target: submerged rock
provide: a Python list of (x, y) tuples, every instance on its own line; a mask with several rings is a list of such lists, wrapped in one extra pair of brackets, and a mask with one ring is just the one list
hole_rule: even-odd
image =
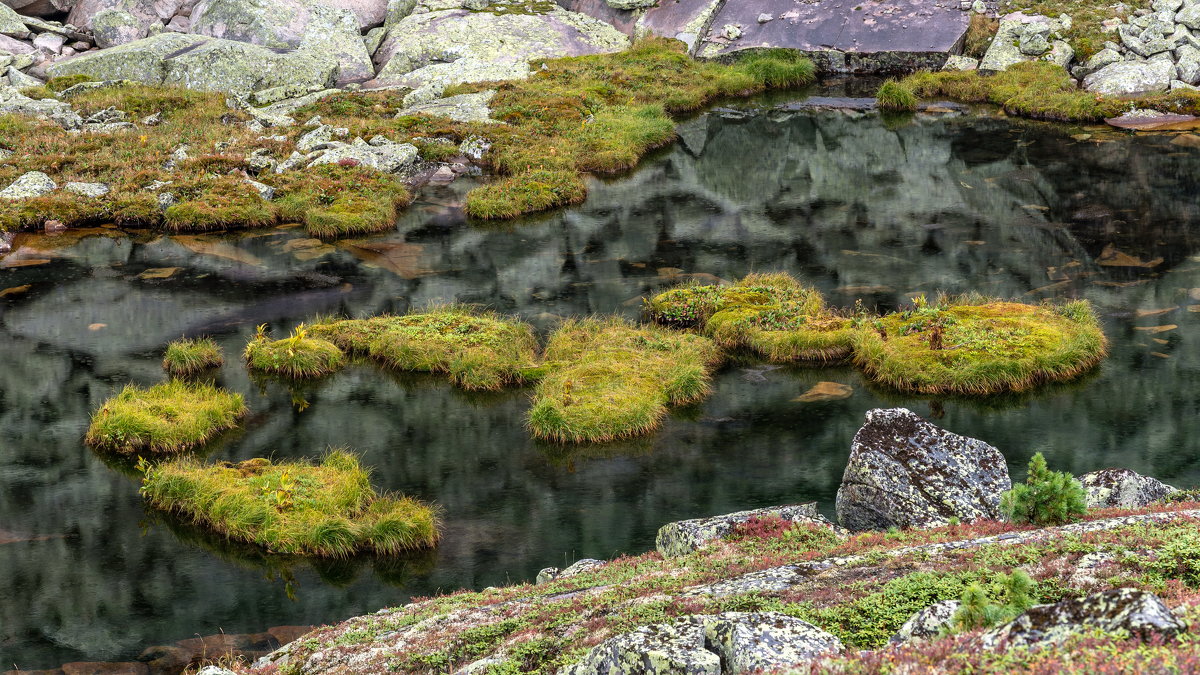
[(890, 639), (890, 643), (895, 644), (913, 641), (930, 639), (938, 636), (951, 621), (961, 605), (960, 601), (952, 600), (947, 600), (936, 603), (918, 611), (904, 623), (894, 636)]
[(674, 557), (688, 554), (715, 540), (726, 538), (732, 534), (737, 526), (756, 518), (776, 517), (796, 523), (808, 523), (830, 527), (836, 527), (819, 513), (816, 502), (782, 506), (751, 510), (704, 518), (672, 522), (660, 527), (656, 537), (656, 549), (665, 557)]
[(1090, 594), (1081, 598), (1070, 598), (1054, 604), (1039, 605), (1031, 608), (1008, 624), (984, 633), (982, 640), (985, 647), (1025, 647), (1041, 643), (1057, 643), (1083, 631), (1097, 629), (1106, 632), (1123, 632), (1145, 639), (1157, 634), (1169, 638), (1185, 630), (1187, 626), (1153, 593), (1131, 588), (1119, 588)]
[(1178, 490), (1151, 477), (1143, 476), (1129, 469), (1111, 468), (1088, 473), (1078, 477), (1087, 492), (1087, 508), (1129, 507), (1142, 507), (1161, 500)]
[(850, 457), (836, 499), (836, 508), (840, 523), (851, 530), (884, 529), (891, 527), (934, 527), (946, 524), (952, 518), (968, 521), (984, 518), (999, 518), (1000, 493), (1012, 488), (1007, 466), (999, 450), (981, 441), (948, 432), (930, 423), (905, 408), (871, 410), (866, 413), (866, 422), (853, 438)]

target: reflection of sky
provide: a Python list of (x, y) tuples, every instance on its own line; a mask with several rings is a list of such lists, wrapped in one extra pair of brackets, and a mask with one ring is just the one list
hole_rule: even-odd
[[(703, 115), (682, 127), (683, 143), (656, 155), (633, 176), (593, 184), (587, 204), (515, 225), (473, 229), (457, 213), (465, 183), (429, 193), (404, 216), (395, 233), (325, 248), (290, 228), (223, 238), (160, 238), (144, 233), (64, 239), (22, 237), (0, 268), (0, 290), (30, 285), (0, 299), (0, 542), (18, 535), (55, 535), (43, 541), (0, 543), (0, 655), (26, 668), (47, 668), (69, 660), (131, 657), (147, 645), (215, 632), (259, 631), (271, 625), (330, 621), (403, 601), (409, 594), (530, 579), (539, 567), (648, 549), (663, 521), (816, 498), (829, 512), (850, 441), (867, 408), (901, 404), (930, 415), (931, 402), (872, 392), (851, 369), (747, 371), (734, 365), (721, 372), (711, 399), (679, 413), (649, 439), (571, 453), (533, 443), (522, 427), (529, 392), (469, 397), (430, 377), (395, 377), (356, 367), (300, 393), (311, 405), (299, 413), (281, 384), (252, 384), (235, 358), (258, 322), (280, 333), (314, 314), (399, 312), (434, 301), (476, 302), (524, 317), (545, 332), (558, 316), (612, 312), (635, 316), (640, 296), (680, 280), (734, 278), (752, 271), (788, 270), (824, 290), (832, 303), (893, 306), (916, 292), (977, 290), (1002, 296), (1091, 298), (1105, 316), (1114, 356), (1087, 382), (991, 405), (945, 401), (942, 425), (996, 444), (1016, 468), (1041, 449), (1055, 466), (1079, 472), (1122, 465), (1191, 487), (1200, 475), (1200, 441), (1191, 428), (1200, 400), (1191, 387), (1197, 349), (1186, 347), (1200, 301), (1200, 264), (1192, 235), (1197, 156), (1158, 137), (1129, 139), (1099, 131), (987, 120), (926, 120), (893, 129), (840, 114), (776, 115), (735, 120)], [(233, 362), (222, 371), (223, 384), (246, 394), (253, 413), (244, 428), (213, 448), (213, 458), (313, 455), (327, 445), (349, 445), (364, 453), (379, 486), (440, 502), (448, 530), (434, 560), (377, 575), (369, 562), (334, 570), (295, 566), (297, 601), (248, 556), (184, 536), (143, 513), (135, 482), (105, 465), (79, 444), (90, 412), (123, 383), (157, 381), (161, 347), (175, 336), (214, 333)], [(856, 392), (844, 401), (803, 405), (792, 400), (822, 380), (850, 384)], [(1128, 262), (1165, 260), (1153, 268), (1105, 267), (1100, 259)], [(147, 269), (180, 268), (165, 279), (138, 279)], [(51, 263), (20, 267), (5, 263), (44, 259)]]

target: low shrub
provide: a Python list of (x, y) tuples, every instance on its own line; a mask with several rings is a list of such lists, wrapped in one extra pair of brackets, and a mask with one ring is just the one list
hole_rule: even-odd
[(171, 377), (188, 377), (220, 366), (225, 362), (220, 348), (211, 337), (197, 338), (180, 339), (169, 343), (164, 355), (162, 366)]
[(1040, 452), (1035, 454), (1029, 462), (1028, 475), (1024, 484), (1018, 484), (1001, 496), (1001, 509), (1007, 519), (1015, 523), (1031, 523), (1041, 525), (1056, 525), (1072, 521), (1086, 512), (1086, 492), (1081, 483), (1068, 472), (1058, 472), (1049, 470), (1044, 456)]
[(1018, 569), (1007, 575), (998, 575), (992, 584), (993, 591), (1001, 600), (993, 600), (988, 591), (982, 585), (975, 583), (968, 585), (960, 599), (960, 606), (951, 620), (950, 626), (951, 630), (966, 631), (996, 626), (1012, 620), (1035, 604), (1036, 592), (1036, 583), (1023, 571)]
[(125, 387), (119, 394), (105, 402), (93, 415), (85, 440), (89, 445), (101, 449), (130, 454), (169, 454), (187, 450), (205, 442), (224, 430), (234, 427), (247, 411), (242, 395), (228, 392), (206, 383), (192, 383), (181, 380), (172, 380), (144, 389), (132, 384)]
[(325, 339), (308, 337), (305, 325), (300, 323), (289, 338), (271, 341), (265, 331), (265, 325), (260, 325), (254, 338), (247, 344), (243, 356), (249, 369), (297, 379), (315, 378), (330, 374), (342, 368), (346, 362), (346, 357), (338, 346)]

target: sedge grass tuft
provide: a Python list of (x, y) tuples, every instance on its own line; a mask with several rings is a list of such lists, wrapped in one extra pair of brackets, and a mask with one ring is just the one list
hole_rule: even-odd
[(223, 390), (207, 383), (192, 383), (181, 380), (172, 380), (146, 389), (130, 384), (93, 414), (85, 441), (95, 448), (128, 454), (168, 454), (182, 452), (208, 441), (220, 432), (234, 427), (247, 411), (242, 395)]

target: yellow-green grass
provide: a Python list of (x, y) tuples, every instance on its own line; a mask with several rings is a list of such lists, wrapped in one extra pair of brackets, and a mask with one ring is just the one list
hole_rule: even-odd
[(207, 383), (194, 383), (181, 380), (172, 380), (145, 389), (131, 384), (105, 403), (94, 413), (85, 439), (88, 444), (99, 449), (129, 454), (168, 454), (182, 452), (208, 441), (220, 432), (234, 427), (247, 411), (243, 398), (240, 394), (229, 392)]
[(892, 112), (911, 112), (917, 109), (918, 99), (911, 89), (906, 85), (894, 79), (889, 79), (882, 84), (876, 94), (876, 104), (879, 109)]
[(857, 333), (854, 361), (874, 381), (898, 390), (927, 394), (963, 394), (976, 395), (1023, 391), (1042, 383), (1069, 380), (1096, 366), (1107, 354), (1107, 340), (1089, 302), (1082, 300), (1055, 306), (980, 299), (939, 300), (929, 306), (920, 301), (911, 309), (884, 316)]
[(346, 362), (346, 356), (337, 345), (325, 339), (309, 336), (303, 323), (294, 329), (290, 337), (272, 341), (265, 332), (265, 325), (261, 327), (245, 348), (243, 356), (249, 369), (296, 379), (316, 378), (332, 373), (342, 368)]
[(220, 367), (224, 361), (222, 350), (212, 338), (189, 338), (176, 340), (169, 343), (164, 355), (162, 366), (171, 377), (189, 377), (214, 368)]
[(670, 406), (698, 401), (709, 393), (712, 369), (721, 361), (721, 351), (710, 338), (649, 325), (638, 325), (616, 318), (566, 321), (550, 338), (545, 351), (546, 373), (538, 384), (527, 420), (534, 437), (565, 443), (600, 442), (646, 434), (660, 425)]
[(321, 321), (310, 328), (312, 334), (326, 338), (346, 351), (366, 355), (387, 366), (399, 370), (448, 374), (456, 385), (468, 390), (495, 390), (526, 382), (537, 369), (537, 343), (529, 324), (462, 306), (446, 306), (408, 315)]
[(146, 467), (141, 492), (152, 507), (175, 513), (230, 540), (256, 545), (273, 553), (336, 558), (346, 558), (359, 553), (393, 554), (435, 546), (438, 540), (438, 523), (434, 508), (413, 498), (378, 494), (371, 486), (369, 474), (354, 454), (341, 450), (331, 450), (319, 463), (297, 462), (275, 463), (261, 457), (236, 464), (204, 464), (186, 457)]
[(655, 296), (646, 303), (646, 314), (658, 323), (681, 328), (698, 328), (710, 335), (723, 347), (748, 349), (774, 362), (811, 361), (827, 361), (845, 359), (851, 352), (856, 323), (853, 319), (839, 315), (827, 308), (820, 293), (786, 274), (751, 274), (731, 286), (691, 285), (669, 290)]

